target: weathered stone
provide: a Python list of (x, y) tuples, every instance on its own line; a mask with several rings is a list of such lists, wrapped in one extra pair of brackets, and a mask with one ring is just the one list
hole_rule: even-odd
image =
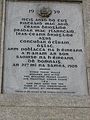
[[(29, 95), (20, 95), (10, 94), (10, 95), (8, 95), (4, 94), (0, 95), (0, 120), (37, 120), (74, 120), (90, 120), (90, 96), (82, 96), (84, 97), (78, 96), (57, 96), (47, 96)], [(88, 76), (88, 80), (90, 81), (90, 68), (89, 69), (88, 67), (90, 67), (90, 48), (89, 49), (90, 43), (90, 32), (89, 30), (90, 24), (89, 20), (90, 22), (90, 0), (82, 0), (84, 1), (83, 4), (84, 17), (85, 31), (85, 38), (87, 57), (86, 61), (87, 59)], [(1, 3), (2, 0), (0, 0), (0, 8), (1, 9), (2, 4)], [(0, 17), (1, 19), (1, 15), (2, 11), (0, 10)], [(1, 67), (1, 71), (2, 69), (2, 65), (0, 65)], [(0, 53), (1, 55), (1, 50)], [(71, 0), (73, 1), (75, 0)], [(0, 62), (1, 64), (1, 60)], [(90, 84), (90, 82), (88, 83)]]
[(77, 120), (90, 120), (90, 108), (68, 108), (52, 107), (8, 107), (4, 108), (6, 107), (1, 107), (0, 110), (0, 119), (3, 120), (17, 120), (15, 119), (22, 120), (29, 120), (27, 119), (32, 120), (74, 120), (72, 119)]

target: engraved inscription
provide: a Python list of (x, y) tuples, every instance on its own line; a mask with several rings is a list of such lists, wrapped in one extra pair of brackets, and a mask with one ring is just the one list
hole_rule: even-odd
[(82, 95), (86, 95), (87, 93), (87, 86), (86, 73), (84, 55), (84, 41), (82, 15), (81, 5), (79, 4), (64, 3), (54, 2), (55, 3), (49, 2), (48, 4), (48, 8), (43, 2), (43, 5), (39, 6), (41, 4), (38, 2), (32, 2), (28, 3), (24, 2), (7, 2), (6, 6), (7, 8), (6, 17), (5, 40), (5, 44), (4, 65), (4, 92), (7, 93), (35, 93), (42, 94), (40, 93), (49, 94), (59, 94)]

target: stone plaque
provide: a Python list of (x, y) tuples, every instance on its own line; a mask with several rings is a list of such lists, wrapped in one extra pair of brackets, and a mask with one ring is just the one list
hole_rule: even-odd
[(4, 85), (3, 87), (4, 93), (36, 93), (43, 94), (41, 93), (48, 94), (58, 94), (79, 95), (87, 95), (87, 85), (86, 72), (84, 54), (84, 38), (83, 25), (82, 8), (81, 4), (64, 3), (56, 2), (47, 2), (49, 3), (43, 2), (7, 2), (6, 5), (6, 14), (5, 33), (4, 56), (4, 68), (3, 81)]

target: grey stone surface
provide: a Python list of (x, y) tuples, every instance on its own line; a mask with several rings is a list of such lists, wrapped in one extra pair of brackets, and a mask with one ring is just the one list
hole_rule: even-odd
[[(0, 0), (0, 69), (0, 73), (2, 73), (2, 40), (1, 39), (2, 39), (1, 35), (2, 37), (2, 0)], [(0, 74), (0, 81), (2, 81), (2, 74)], [(1, 83), (3, 82), (0, 82), (0, 93), (1, 91)]]
[[(55, 57), (62, 57), (62, 56), (59, 56), (59, 53), (68, 53), (68, 55), (69, 56), (65, 55), (63, 57), (69, 57), (69, 58), (73, 57), (73, 60), (58, 59), (54, 59), (53, 56), (55, 55), (50, 55), (50, 52), (46, 46), (45, 51), (46, 53), (47, 51), (47, 55), (42, 55), (46, 57), (46, 59), (39, 59), (40, 55), (33, 55), (37, 57), (32, 59), (35, 60), (36, 66), (31, 67), (31, 63), (27, 61), (31, 59), (25, 59), (17, 58), (17, 56), (20, 57), (28, 57), (28, 56), (32, 57), (32, 56), (33, 51), (35, 54), (36, 50), (30, 50), (35, 48), (39, 49), (39, 47), (37, 47), (38, 43), (34, 43), (32, 42), (30, 43), (20, 42), (20, 40), (24, 41), (25, 40), (34, 41), (38, 39), (40, 41), (39, 37), (43, 37), (39, 35), (34, 35), (34, 38), (32, 34), (33, 33), (38, 29), (32, 28), (31, 36), (27, 31), (27, 35), (18, 35), (18, 33), (23, 33), (22, 31), (18, 32), (17, 29), (22, 30), (20, 29), (30, 30), (30, 28), (28, 29), (26, 24), (21, 24), (18, 22), (23, 22), (22, 17), (27, 18), (29, 17), (34, 19), (29, 21), (30, 22), (32, 21), (37, 23), (36, 19), (38, 19), (41, 17), (36, 14), (36, 9), (40, 2), (31, 2), (30, 4), (23, 2), (24, 3), (18, 2), (8, 2), (6, 5), (6, 11), (7, 9), (6, 16), (5, 36), (4, 63), (4, 93), (25, 93), (30, 92), (30, 94), (38, 92), (39, 93), (45, 91), (47, 95), (48, 94), (53, 92), (59, 95), (61, 94), (76, 95), (87, 95), (87, 86), (86, 73), (84, 57), (84, 38), (82, 14), (82, 8), (81, 4), (62, 3), (56, 2), (54, 3), (50, 2), (48, 3), (52, 12), (51, 16), (50, 17), (46, 19), (49, 24), (51, 23), (49, 19), (55, 20), (54, 25), (48, 25), (55, 28), (52, 31), (53, 35), (57, 33), (53, 31), (58, 31), (57, 27), (56, 29), (56, 24), (60, 29), (59, 31), (62, 30), (58, 24), (58, 19), (60, 21), (62, 19), (64, 20), (63, 24), (69, 24), (67, 25), (63, 25), (63, 30), (68, 31), (71, 33), (65, 32), (66, 33), (62, 32), (61, 33), (57, 32), (58, 36), (57, 37), (53, 36), (51, 36), (49, 30), (51, 31), (51, 29), (45, 29), (47, 26), (43, 20), (42, 22), (38, 21), (43, 25), (38, 24), (40, 25), (40, 30), (45, 30), (44, 34), (46, 34), (45, 38), (46, 37), (50, 36), (53, 48), (55, 53), (56, 53)], [(47, 81), (47, 75), (41, 73), (43, 72), (47, 72), (50, 74), (48, 78), (49, 79), (48, 81), (49, 85), (45, 85), (42, 80), (38, 80), (37, 83), (40, 84), (35, 87), (35, 79), (41, 78), (41, 76), (44, 76), (45, 82)], [(66, 80), (58, 80), (58, 78), (55, 80), (50, 81), (50, 77), (55, 77), (58, 75), (53, 74), (53, 76), (51, 75), (51, 71), (53, 73), (59, 73), (59, 77), (60, 79), (63, 75)], [(57, 61), (61, 62), (60, 64), (56, 63), (57, 64), (47, 62), (43, 62), (47, 59), (49, 62), (51, 59), (48, 59), (48, 56), (52, 57), (52, 62), (53, 61)], [(56, 42), (54, 41), (60, 42), (60, 41), (64, 42), (66, 41), (70, 43), (68, 44), (56, 44), (52, 42)], [(77, 50), (79, 51), (77, 52), (71, 52), (65, 51), (63, 52), (62, 49), (66, 49)], [(48, 67), (48, 64), (51, 65), (53, 64), (58, 66), (63, 64), (65, 67), (59, 66), (61, 67)], [(54, 89), (50, 89), (53, 87), (49, 87), (51, 83), (56, 83), (56, 88), (54, 84)], [(34, 9), (35, 13), (30, 13), (28, 12), (29, 8)], [(53, 10), (60, 10), (60, 14), (54, 14)], [(44, 1), (42, 5), (42, 2), (40, 9), (41, 9), (44, 3), (46, 7), (47, 5)], [(56, 89), (62, 83), (63, 83), (62, 87), (59, 88), (61, 89)], [(13, 64), (19, 63), (19, 66), (13, 66)], [(44, 87), (45, 86), (43, 91), (41, 88), (41, 83)], [(43, 41), (46, 42), (48, 46), (49, 44), (50, 46), (48, 39), (47, 41)], [(11, 48), (16, 48), (19, 50), (11, 50)], [(38, 66), (43, 64), (46, 66), (44, 67)], [(66, 34), (70, 35), (70, 37), (65, 37)], [(40, 70), (41, 68), (44, 69), (51, 69), (49, 70)], [(38, 50), (37, 51), (39, 53), (44, 51)], [(31, 82), (32, 86), (27, 87)], [(29, 50), (20, 50), (23, 48), (24, 49), (25, 48)], [(62, 51), (61, 52), (57, 51), (57, 48)], [(25, 66), (21, 64), (28, 64), (28, 66)], [(25, 76), (29, 76), (27, 81)], [(73, 65), (78, 67), (69, 67)], [(32, 77), (33, 73), (35, 77), (33, 79)], [(30, 51), (30, 55), (26, 53)], [(35, 75), (34, 72), (38, 72)], [(23, 56), (22, 52), (24, 52)], [(74, 31), (72, 32), (69, 31)], [(37, 61), (39, 60), (40, 62)]]
[(86, 37), (87, 41), (86, 42), (86, 47), (87, 59), (87, 67), (90, 67), (90, 21), (87, 21), (86, 29), (87, 33), (86, 31)]
[(0, 110), (0, 120), (90, 120), (90, 108), (82, 108), (84, 109), (78, 108), (68, 108), (52, 107), (10, 107), (4, 108), (6, 107), (1, 107)]
[(0, 95), (0, 106), (8, 106), (6, 107), (11, 106), (19, 106), (23, 107), (22, 106), (28, 107), (35, 106), (33, 107), (38, 106), (47, 106), (45, 107), (50, 106), (69, 107), (82, 107), (80, 108), (84, 107), (88, 107), (89, 109), (90, 105), (90, 97), (88, 96), (82, 96), (84, 97), (78, 96), (61, 96), (63, 95), (59, 96), (51, 95), (50, 96), (48, 95), (44, 96), (46, 95), (34, 95), (36, 94), (32, 95), (27, 95), (23, 94), (25, 95), (21, 94), (23, 95), (19, 94), (21, 95), (13, 94), (3, 94), (5, 95)]
[(83, 0), (83, 6), (84, 20), (84, 25), (85, 37), (85, 41), (86, 55), (86, 61), (87, 67), (90, 67), (90, 11), (89, 13), (90, 9), (90, 0)]
[(88, 75), (88, 84), (89, 96), (90, 94), (90, 68), (87, 69)]
[[(41, 96), (41, 97), (37, 95), (31, 95), (33, 96), (28, 95), (24, 95), (6, 94), (1, 94), (0, 97), (0, 120), (90, 120), (90, 96), (82, 96), (84, 97), (76, 96), (73, 97), (69, 96)], [(87, 62), (88, 80), (89, 80), (88, 84), (89, 86), (90, 80), (90, 35), (89, 28), (88, 28), (90, 24), (90, 0), (84, 0), (83, 8), (84, 12), (85, 28), (85, 38), (87, 57)], [(0, 0), (0, 8), (1, 9), (2, 4), (1, 3), (4, 0)], [(0, 9), (0, 17), (1, 17), (2, 11)], [(0, 62), (1, 64), (1, 60)]]

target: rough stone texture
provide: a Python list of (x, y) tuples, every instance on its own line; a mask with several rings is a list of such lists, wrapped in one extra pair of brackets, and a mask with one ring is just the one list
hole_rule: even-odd
[(88, 75), (88, 84), (89, 94), (90, 96), (90, 68), (87, 69)]
[(85, 41), (86, 55), (86, 59), (87, 67), (90, 67), (90, 11), (89, 13), (90, 9), (90, 0), (84, 0), (83, 3), (83, 7), (84, 11), (83, 9), (84, 13), (84, 20), (85, 34)]
[[(7, 94), (1, 94), (0, 97), (0, 120), (90, 120), (90, 96), (81, 96), (83, 97), (77, 96), (49, 96), (41, 95), (43, 96), (37, 95), (19, 95), (11, 94), (5, 95)], [(88, 86), (90, 86), (90, 0), (84, 0), (83, 3), (84, 17), (85, 35), (85, 40), (86, 50), (87, 56), (86, 54), (87, 68), (88, 82)], [(3, 0), (0, 0), (0, 17), (2, 14), (1, 8), (2, 4), (1, 4)], [(0, 59), (0, 64), (1, 62), (1, 57)], [(1, 26), (1, 22), (0, 20), (0, 24)], [(2, 68), (1, 64), (0, 66), (1, 66), (0, 68)], [(1, 16), (0, 19), (1, 21)], [(75, 0), (71, 0), (73, 1)], [(1, 55), (1, 51), (0, 53)], [(89, 90), (90, 92), (90, 89)]]
[[(2, 64), (1, 64), (2, 62), (1, 61), (2, 61), (2, 55), (1, 55), (1, 52), (2, 50), (1, 51), (2, 47), (1, 44), (2, 42), (0, 41), (0, 73), (2, 73)], [(2, 25), (1, 24), (2, 23), (2, 17), (1, 16), (2, 16), (2, 0), (0, 0), (0, 28), (1, 28)], [(2, 29), (0, 29), (0, 40), (1, 40), (1, 32), (2, 32)], [(0, 79), (2, 78), (2, 74), (0, 74)], [(0, 89), (1, 89), (1, 82), (0, 82)], [(1, 80), (0, 80), (1, 81)], [(1, 91), (1, 90), (0, 90)]]
[(9, 94), (7, 95), (1, 95), (0, 98), (0, 106), (8, 106), (6, 107), (11, 106), (16, 106), (23, 107), (23, 106), (27, 107), (31, 107), (34, 106), (32, 107), (41, 106), (54, 106), (55, 108), (55, 106), (59, 107), (57, 106), (62, 107), (79, 107), (83, 108), (86, 107), (90, 108), (90, 97), (88, 96), (81, 96), (83, 97), (77, 96), (71, 96), (73, 97), (69, 96), (51, 96), (47, 95), (49, 96), (41, 95), (34, 95), (36, 94), (32, 95), (17, 95)]
[(90, 108), (82, 108), (84, 109), (76, 108), (68, 108), (52, 107), (10, 107), (4, 108), (6, 107), (1, 107), (0, 110), (0, 120), (90, 120)]

